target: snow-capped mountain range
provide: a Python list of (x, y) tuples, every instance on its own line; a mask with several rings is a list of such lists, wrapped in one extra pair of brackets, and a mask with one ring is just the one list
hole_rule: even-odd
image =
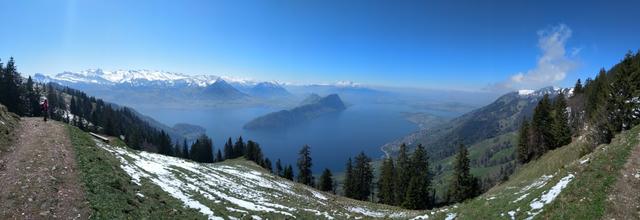
[(51, 76), (40, 74), (35, 74), (34, 79), (41, 81), (61, 81), (71, 83), (79, 83), (92, 84), (109, 85), (128, 84), (133, 86), (160, 85), (168, 86), (181, 85), (205, 87), (214, 83), (219, 80), (223, 80), (229, 83), (247, 86), (252, 86), (258, 83), (250, 79), (211, 75), (190, 75), (172, 72), (147, 70), (127, 70), (107, 71), (100, 69), (90, 69), (78, 72), (71, 72), (67, 71)]
[[(192, 75), (181, 73), (153, 70), (124, 70), (108, 71), (100, 69), (90, 69), (82, 71), (74, 72), (67, 71), (53, 75), (46, 75), (38, 73), (34, 74), (34, 80), (42, 82), (56, 82), (76, 84), (120, 85), (126, 84), (132, 86), (192, 86), (205, 87), (215, 83), (216, 81), (223, 80), (233, 86), (241, 90), (259, 85), (262, 87), (266, 86), (279, 87), (287, 85), (298, 85), (290, 83), (273, 81), (259, 81), (247, 78), (212, 75)], [(343, 87), (362, 87), (359, 83), (348, 81), (339, 81), (332, 84), (309, 84), (312, 85), (317, 85)]]

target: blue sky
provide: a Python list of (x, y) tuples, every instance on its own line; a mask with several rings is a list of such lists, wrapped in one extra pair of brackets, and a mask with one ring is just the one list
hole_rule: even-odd
[(77, 71), (90, 68), (117, 69), (153, 69), (195, 74), (212, 74), (294, 82), (328, 82), (347, 80), (376, 85), (475, 90), (527, 88), (548, 85), (571, 86), (577, 77), (593, 76), (600, 67), (609, 67), (620, 60), (626, 51), (640, 49), (640, 25), (637, 18), (640, 1), (448, 1), (247, 1), (243, 0), (227, 1), (95, 1), (7, 1), (1, 0), (0, 57), (5, 61), (10, 56), (15, 57), (21, 71), (27, 74), (39, 73), (55, 74), (66, 70)]

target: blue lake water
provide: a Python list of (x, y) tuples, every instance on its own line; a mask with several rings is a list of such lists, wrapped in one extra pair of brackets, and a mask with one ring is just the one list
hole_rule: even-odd
[(251, 131), (242, 129), (243, 125), (254, 118), (279, 109), (260, 107), (255, 107), (236, 109), (229, 108), (213, 109), (155, 109), (136, 108), (142, 113), (150, 116), (170, 126), (181, 122), (198, 125), (207, 129), (207, 134), (213, 138), (215, 150), (221, 149), (228, 137), (233, 137), (234, 141), (240, 135), (246, 140), (250, 139), (259, 143), (267, 157), (271, 159), (275, 166), (276, 159), (280, 158), (284, 164), (292, 164), (295, 171), (295, 162), (298, 156), (298, 152), (303, 145), (308, 144), (311, 148), (314, 172), (319, 172), (325, 168), (329, 168), (334, 172), (343, 172), (347, 158), (352, 157), (362, 151), (373, 159), (382, 156), (382, 152), (378, 147), (392, 140), (408, 134), (417, 129), (416, 125), (404, 119), (400, 113), (409, 109), (389, 105), (367, 104), (350, 105), (345, 111), (324, 116), (286, 129), (265, 131)]

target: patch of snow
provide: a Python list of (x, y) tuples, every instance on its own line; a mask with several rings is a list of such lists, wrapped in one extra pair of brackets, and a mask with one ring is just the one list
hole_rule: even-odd
[(554, 176), (552, 175), (543, 175), (543, 176), (539, 178), (529, 185), (526, 186), (522, 188), (519, 192), (520, 193), (525, 193), (530, 190), (536, 188), (538, 189), (546, 185), (546, 183)]
[(518, 90), (518, 94), (522, 96), (524, 96), (529, 95), (535, 92), (535, 90), (526, 90), (522, 89), (524, 90)]
[(350, 207), (348, 210), (352, 212), (360, 213), (360, 214), (371, 217), (384, 217), (385, 215), (384, 213), (375, 211), (372, 211), (362, 207)]
[(142, 194), (143, 193), (138, 192), (137, 191), (136, 196), (138, 196), (142, 198), (146, 197)]
[(570, 174), (562, 178), (559, 182), (546, 192), (538, 198), (533, 200), (530, 205), (531, 209), (528, 213), (530, 214), (528, 219), (532, 219), (533, 217), (541, 212), (544, 205), (551, 203), (569, 183), (574, 179), (575, 175), (570, 173)]
[(309, 191), (317, 198), (323, 200), (327, 200), (327, 197), (325, 196), (321, 193), (316, 191), (310, 190)]
[(588, 162), (589, 162), (590, 158), (588, 157), (584, 159), (579, 161), (580, 164), (584, 164)]
[(452, 220), (456, 218), (457, 214), (455, 213), (448, 213), (445, 219), (446, 220)]
[[(202, 164), (178, 158), (113, 146), (95, 140), (96, 145), (114, 155), (120, 162), (120, 166), (131, 178), (133, 183), (140, 185), (143, 179), (148, 180), (153, 184), (157, 185), (171, 196), (182, 202), (185, 207), (197, 209), (211, 219), (221, 219), (213, 213), (214, 208), (208, 204), (219, 204), (233, 213), (238, 213), (244, 215), (255, 212), (258, 217), (262, 215), (258, 213), (275, 213), (290, 218), (296, 218), (295, 213), (302, 211), (312, 212), (320, 218), (352, 218), (354, 214), (363, 215), (367, 217), (380, 218), (388, 217), (408, 219), (409, 213), (402, 211), (379, 209), (373, 209), (366, 207), (354, 207), (345, 204), (342, 208), (326, 212), (315, 210), (314, 207), (324, 207), (330, 202), (329, 195), (316, 191), (308, 187), (302, 188), (312, 194), (300, 192), (298, 187), (293, 187), (294, 183), (239, 165), (217, 164)], [(286, 206), (278, 203), (284, 199), (288, 202)], [(223, 216), (227, 218), (236, 218), (233, 216)], [(204, 206), (203, 201), (209, 202)]]
[(225, 207), (227, 210), (235, 212), (244, 213), (248, 213), (248, 211), (238, 209), (230, 207)]
[(524, 194), (515, 200), (510, 203), (516, 203), (527, 197), (529, 194), (530, 193), (525, 193), (527, 194)]
[(323, 216), (327, 219), (334, 219), (333, 215), (332, 217), (328, 212), (321, 212), (317, 210), (309, 209), (305, 209), (307, 208), (303, 209), (304, 211), (311, 212), (318, 216)]
[(0, 122), (2, 125), (5, 125), (5, 121), (4, 123), (1, 119)]
[(492, 200), (496, 199), (496, 197), (494, 196), (488, 198), (485, 200), (489, 200), (487, 201)]
[(513, 220), (515, 220), (515, 217), (516, 211), (509, 211), (508, 214), (511, 218)]
[(422, 220), (429, 219), (429, 215), (428, 214), (424, 214), (424, 215), (417, 216), (411, 219), (412, 220)]

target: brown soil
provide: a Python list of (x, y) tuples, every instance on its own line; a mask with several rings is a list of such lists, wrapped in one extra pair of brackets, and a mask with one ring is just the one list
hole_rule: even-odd
[(17, 140), (10, 147), (9, 152), (5, 152), (0, 159), (0, 219), (89, 219), (90, 210), (77, 174), (74, 154), (67, 131), (63, 125), (54, 121), (43, 122), (41, 118), (22, 118), (20, 125), (15, 133)]
[(640, 145), (637, 145), (632, 151), (628, 159), (620, 173), (614, 187), (609, 195), (608, 202), (606, 209), (605, 215), (602, 219), (640, 219)]

